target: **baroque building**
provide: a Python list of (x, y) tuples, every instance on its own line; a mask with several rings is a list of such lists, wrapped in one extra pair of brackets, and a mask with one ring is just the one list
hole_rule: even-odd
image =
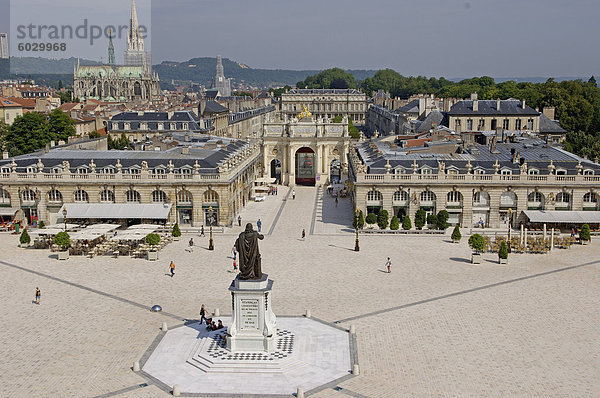
[(338, 116), (347, 117), (351, 120), (354, 125), (365, 125), (365, 114), (367, 110), (367, 98), (365, 94), (355, 89), (292, 89), (287, 92), (282, 94), (281, 98), (279, 111), (283, 114), (284, 120), (293, 118), (306, 108), (317, 118), (326, 119), (333, 119)]
[(383, 208), (401, 220), (408, 215), (414, 223), (415, 212), (421, 208), (428, 214), (434, 214), (444, 209), (450, 213), (450, 224), (472, 227), (481, 224), (494, 228), (515, 226), (522, 220), (521, 215), (526, 210), (567, 211), (598, 210), (598, 196), (597, 189), (600, 182), (600, 165), (549, 145), (538, 139), (517, 138), (514, 142), (493, 142), (491, 146), (474, 143), (464, 150), (443, 153), (421, 152), (402, 148), (383, 139), (361, 142), (350, 151), (350, 178), (353, 189), (353, 197), (356, 207), (366, 213), (376, 213)]
[(135, 0), (132, 0), (132, 5), (130, 22), (127, 34), (127, 49), (125, 53), (125, 66), (115, 66), (114, 47), (110, 36), (109, 43), (108, 65), (92, 66), (81, 66), (78, 60), (74, 68), (74, 96), (83, 100), (90, 99), (97, 99), (105, 101), (116, 101), (153, 100), (160, 96), (159, 78), (157, 74), (152, 72), (151, 57), (144, 49), (143, 38), (139, 27), (135, 5)]

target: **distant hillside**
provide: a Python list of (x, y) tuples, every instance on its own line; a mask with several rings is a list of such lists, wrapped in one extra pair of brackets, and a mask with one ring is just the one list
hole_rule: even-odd
[[(33, 79), (42, 82), (57, 82), (61, 80), (68, 85), (72, 84), (72, 77), (73, 65), (77, 63), (77, 58), (59, 59), (54, 59), (27, 57), (12, 57), (10, 63), (12, 72), (9, 76), (6, 60), (1, 60), (0, 65), (0, 79), (18, 76), (26, 79), (30, 74)], [(251, 85), (262, 87), (285, 85), (293, 85), (297, 82), (303, 80), (308, 76), (316, 74), (321, 70), (254, 69), (242, 63), (237, 63), (224, 57), (223, 64), (226, 77), (232, 77), (237, 84), (241, 82)], [(208, 85), (215, 74), (216, 58), (202, 57), (183, 62), (175, 62), (165, 61), (153, 67), (164, 85), (169, 85), (171, 80), (182, 81), (191, 81), (202, 84)], [(376, 70), (348, 70), (355, 76), (356, 80), (362, 80), (375, 74)], [(80, 65), (99, 65), (97, 61), (81, 60)]]

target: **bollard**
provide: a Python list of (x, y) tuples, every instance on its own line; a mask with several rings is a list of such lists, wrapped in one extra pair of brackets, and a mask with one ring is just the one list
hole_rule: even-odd
[(311, 313), (310, 309), (307, 309), (305, 314), (306, 318), (311, 318)]
[(552, 228), (551, 231), (550, 249), (550, 251), (553, 251), (554, 241), (554, 228)]
[(133, 364), (133, 371), (135, 372), (139, 372), (140, 370), (140, 366), (139, 361), (135, 361)]
[(351, 325), (350, 326), (350, 331), (349, 329), (350, 334), (354, 334), (356, 333), (355, 329), (355, 325), (353, 324)]
[(297, 391), (296, 396), (298, 398), (304, 398), (304, 391), (302, 387), (297, 387)]
[(359, 375), (360, 373), (359, 369), (359, 365), (358, 364), (354, 364), (352, 370), (352, 374), (355, 375)]
[(161, 330), (164, 332), (168, 331), (168, 327), (166, 322), (163, 322), (162, 325)]
[(174, 385), (173, 388), (172, 395), (175, 396), (180, 396), (180, 389), (179, 385)]
[(215, 317), (219, 317), (220, 316), (220, 312), (219, 308), (216, 308), (214, 311), (214, 315)]

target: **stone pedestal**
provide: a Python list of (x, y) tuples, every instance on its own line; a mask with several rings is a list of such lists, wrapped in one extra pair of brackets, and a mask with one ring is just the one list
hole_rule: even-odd
[(232, 296), (232, 318), (231, 325), (228, 330), (227, 347), (231, 352), (252, 351), (272, 352), (276, 347), (277, 334), (276, 323), (276, 317), (272, 310), (271, 301), (271, 293), (273, 281), (269, 279), (267, 274), (263, 274), (261, 280), (240, 280), (238, 275), (229, 288)]

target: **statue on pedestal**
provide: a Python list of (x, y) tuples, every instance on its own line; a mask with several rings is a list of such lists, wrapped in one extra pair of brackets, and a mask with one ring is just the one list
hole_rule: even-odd
[(257, 240), (263, 240), (265, 236), (254, 231), (251, 223), (247, 223), (246, 227), (244, 232), (240, 233), (238, 238), (235, 243), (235, 247), (239, 255), (239, 268), (240, 270), (239, 279), (244, 280), (259, 280), (262, 278), (261, 263), (261, 258)]

